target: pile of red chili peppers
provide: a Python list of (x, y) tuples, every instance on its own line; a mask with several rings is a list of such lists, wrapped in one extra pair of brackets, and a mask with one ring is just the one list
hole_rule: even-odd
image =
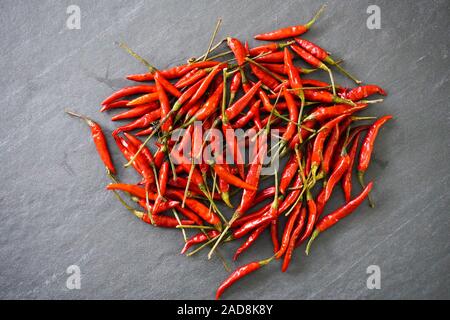
[[(369, 96), (377, 94), (385, 96), (386, 92), (378, 85), (364, 85), (346, 71), (326, 50), (301, 36), (313, 26), (323, 8), (305, 25), (292, 26), (256, 35), (254, 39), (270, 41), (254, 48), (231, 36), (212, 46), (217, 26), (207, 52), (199, 58), (192, 58), (185, 64), (160, 71), (123, 44), (119, 45), (148, 68), (147, 73), (127, 75), (127, 79), (140, 83), (125, 87), (113, 93), (102, 102), (101, 112), (126, 109), (112, 117), (112, 121), (129, 120), (111, 133), (118, 148), (127, 162), (126, 167), (133, 167), (142, 179), (137, 183), (124, 183), (117, 180), (105, 137), (100, 126), (88, 117), (68, 111), (67, 112), (84, 120), (91, 128), (92, 136), (99, 154), (113, 183), (107, 186), (127, 209), (141, 220), (156, 227), (175, 228), (182, 232), (185, 242), (181, 252), (190, 256), (209, 246), (209, 259), (213, 253), (223, 259), (217, 248), (228, 241), (244, 239), (234, 255), (234, 261), (253, 245), (260, 235), (267, 230), (271, 234), (274, 256), (247, 264), (232, 272), (217, 290), (216, 298), (240, 278), (277, 259), (282, 260), (281, 269), (285, 273), (296, 249), (305, 242), (307, 255), (314, 239), (320, 234), (351, 213), (367, 199), (372, 207), (373, 202), (369, 195), (374, 183), (364, 184), (364, 174), (369, 166), (375, 141), (380, 128), (393, 117), (388, 115), (378, 118), (371, 124), (365, 123), (375, 117), (357, 117), (357, 112), (383, 99), (368, 100)], [(215, 128), (224, 132), (240, 128), (251, 128), (259, 134), (276, 128), (281, 135), (275, 153), (289, 159), (279, 175), (275, 172), (274, 185), (260, 190), (261, 171), (264, 166), (261, 155), (268, 152), (267, 140), (259, 141), (247, 164), (241, 162), (243, 156), (238, 150), (246, 142), (226, 135), (224, 148), (214, 148), (214, 157), (193, 162), (193, 158), (215, 142), (196, 133), (194, 123), (200, 123), (203, 130)], [(339, 183), (346, 201), (334, 212), (326, 212), (326, 205)], [(342, 87), (334, 83), (332, 68), (356, 82), (357, 86), (353, 88)], [(175, 130), (181, 128), (187, 130), (177, 145), (169, 138)], [(234, 209), (232, 216), (227, 218), (216, 205), (220, 202)], [(329, 83), (311, 77), (320, 70), (325, 71), (330, 79)], [(354, 165), (362, 191), (353, 190), (352, 180)], [(232, 195), (240, 196), (239, 205), (235, 209), (229, 200)], [(231, 151), (233, 162), (228, 163), (221, 161)], [(225, 45), (229, 48), (219, 54), (211, 55)], [(294, 64), (294, 60), (300, 60), (307, 68)], [(188, 155), (180, 151), (189, 144)], [(188, 238), (187, 231), (197, 233)], [(137, 137), (146, 137), (145, 142)]]

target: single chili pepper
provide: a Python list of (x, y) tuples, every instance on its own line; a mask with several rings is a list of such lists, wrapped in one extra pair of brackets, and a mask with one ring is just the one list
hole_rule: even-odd
[(322, 161), (323, 155), (323, 148), (325, 140), (328, 136), (331, 130), (334, 126), (339, 124), (340, 121), (347, 117), (345, 113), (344, 115), (339, 116), (328, 122), (322, 127), (320, 132), (319, 132), (314, 140), (312, 153), (311, 158), (311, 168), (310, 173), (315, 177), (316, 172), (320, 165)]
[(153, 85), (140, 85), (136, 86), (126, 87), (115, 92), (105, 99), (101, 104), (103, 105), (107, 105), (119, 99), (124, 97), (142, 93), (149, 93), (156, 92), (156, 87)]
[(276, 254), (276, 259), (277, 259), (281, 258), (286, 251), (288, 247), (291, 238), (291, 234), (293, 229), (301, 210), (302, 206), (300, 201), (295, 207), (291, 214), (289, 215), (288, 220), (286, 223), (283, 233), (281, 245), (279, 249)]
[[(273, 197), (275, 194), (275, 188), (276, 187), (272, 186), (264, 189), (257, 194), (253, 201), (254, 205), (256, 205), (269, 198)], [(281, 189), (281, 184), (280, 186), (280, 191)]]
[(323, 69), (323, 70), (328, 72), (329, 68), (320, 60), (310, 53), (299, 46), (297, 45), (291, 45), (290, 48), (306, 62), (312, 66), (316, 68)]
[(250, 101), (258, 91), (262, 83), (260, 80), (259, 82), (254, 85), (246, 94), (228, 108), (226, 110), (226, 115), (229, 121), (236, 117), (248, 104)]
[[(252, 105), (248, 112), (237, 120), (233, 125), (233, 128), (241, 128), (245, 126), (249, 121), (253, 119), (259, 115), (259, 109), (261, 102), (260, 100), (256, 100)], [(258, 129), (261, 129), (261, 125), (260, 121), (255, 121), (257, 124)]]
[(288, 46), (293, 43), (291, 42), (288, 42), (284, 43), (270, 43), (265, 45), (257, 46), (259, 47), (250, 48), (249, 51), (250, 56), (255, 56), (265, 53), (277, 51), (281, 49), (284, 49), (284, 47)]
[(382, 88), (376, 85), (363, 85), (365, 86), (360, 86), (352, 89), (344, 94), (345, 98), (350, 100), (353, 101), (358, 101), (366, 98), (372, 95), (377, 93), (381, 95), (386, 96), (387, 94)]
[(204, 94), (213, 80), (216, 75), (224, 68), (226, 67), (226, 64), (222, 64), (214, 67), (212, 71), (202, 80), (201, 84), (198, 89), (192, 96), (190, 99), (189, 104), (191, 105), (200, 99)]
[[(181, 77), (193, 69), (198, 68), (205, 68), (214, 67), (222, 62), (216, 61), (200, 61), (202, 62), (197, 62), (186, 65), (177, 66), (166, 70), (161, 70), (159, 71), (164, 78), (169, 79), (175, 79)], [(128, 80), (139, 81), (150, 81), (154, 80), (154, 73), (146, 73), (144, 74), (139, 74), (129, 75), (126, 77)]]
[[(150, 185), (155, 181), (155, 177), (153, 172), (150, 167), (150, 163), (147, 162), (147, 160), (141, 152), (137, 156), (134, 162), (138, 163), (137, 164), (138, 172), (140, 173), (144, 180), (146, 186), (147, 192)], [(120, 142), (124, 148), (125, 147), (128, 153), (124, 153), (124, 155), (128, 161), (135, 155), (139, 148), (137, 147), (127, 139), (121, 138), (118, 136), (115, 137)]]
[[(282, 63), (261, 63), (261, 67), (262, 66), (271, 71), (277, 74), (284, 75), (288, 75), (288, 71), (285, 68), (284, 64), (284, 60), (283, 59)], [(295, 69), (301, 74), (307, 74), (315, 71), (317, 69), (308, 69), (302, 68), (299, 66), (294, 66)], [(277, 88), (273, 91), (278, 92)], [(305, 80), (308, 81), (309, 79)]]
[(221, 224), (220, 220), (215, 213), (210, 210), (204, 205), (200, 202), (194, 199), (190, 198), (184, 199), (184, 194), (180, 191), (172, 190), (168, 189), (166, 192), (169, 196), (173, 196), (183, 201), (184, 200), (186, 205), (192, 210), (200, 216), (203, 220), (216, 227), (216, 229), (221, 230)]
[(249, 63), (252, 72), (262, 83), (268, 87), (273, 90), (279, 85), (279, 81), (257, 66), (252, 63)]
[(298, 174), (293, 184), (293, 189), (287, 196), (281, 204), (279, 208), (279, 212), (280, 214), (287, 210), (298, 198), (300, 195), (302, 191), (303, 182), (302, 178), (300, 174)]
[(264, 214), (269, 211), (272, 205), (272, 202), (265, 205), (259, 209), (254, 212), (247, 214), (246, 214), (240, 218), (234, 221), (232, 225), (233, 228), (237, 228), (243, 225), (248, 222), (253, 220), (258, 217), (262, 216)]
[[(123, 141), (123, 138), (118, 135), (113, 135), (113, 137), (115, 140), (116, 144), (118, 147), (120, 151), (127, 160), (132, 158), (133, 155), (132, 154), (125, 146), (127, 143)], [(133, 162), (133, 167), (136, 171), (138, 174), (142, 175), (141, 172), (142, 171), (139, 165), (138, 166), (138, 162)]]
[(234, 133), (234, 129), (228, 121), (227, 119), (222, 119), (222, 131), (225, 136), (225, 140), (227, 147), (228, 152), (230, 152), (233, 157), (234, 163), (237, 167), (241, 178), (245, 178), (244, 166), (244, 162), (241, 151), (239, 147), (237, 142), (237, 138)]
[[(365, 138), (364, 138), (362, 146), (360, 152), (359, 161), (357, 169), (357, 175), (361, 185), (364, 187), (364, 174), (368, 167), (370, 163), (371, 157), (373, 150), (375, 140), (378, 134), (379, 130), (388, 120), (392, 119), (392, 115), (387, 115), (382, 117), (375, 121), (369, 129)], [(370, 198), (369, 194), (369, 202), (371, 207), (374, 207), (374, 205)]]
[(131, 131), (135, 129), (146, 128), (153, 122), (161, 118), (161, 112), (160, 108), (155, 110), (150, 112), (141, 117), (126, 125), (121, 126), (117, 128), (113, 131), (113, 135), (116, 135), (121, 132)]
[(354, 107), (357, 105), (355, 103), (349, 100), (335, 96), (331, 93), (325, 90), (304, 90), (304, 92), (306, 100), (319, 102), (328, 103), (334, 103), (347, 104)]
[[(306, 190), (306, 200), (308, 208), (308, 218), (305, 231), (301, 237), (299, 241), (302, 242), (310, 236), (314, 229), (314, 226), (316, 222), (318, 217), (316, 204), (311, 194), (310, 190)], [(297, 239), (293, 242), (296, 243)]]
[(181, 92), (171, 83), (166, 79), (164, 77), (159, 71), (155, 72), (155, 81), (158, 81), (165, 91), (169, 93), (173, 96), (177, 98), (178, 98), (181, 96)]
[(217, 237), (219, 234), (219, 232), (215, 230), (211, 230), (206, 233), (206, 234), (201, 232), (191, 237), (185, 244), (181, 251), (181, 254), (183, 254), (191, 247), (196, 244), (199, 244), (204, 242), (208, 240), (209, 239)]
[(259, 63), (279, 63), (284, 61), (284, 52), (282, 51), (275, 51), (277, 52), (273, 52), (260, 57), (255, 58), (254, 60)]
[[(183, 76), (175, 83), (175, 88), (179, 89), (183, 88), (196, 82), (207, 74), (203, 69), (194, 68)], [(193, 78), (196, 79), (192, 82), (191, 82)], [(200, 74), (200, 78), (199, 76), (198, 74)]]
[(214, 113), (217, 109), (221, 100), (223, 91), (223, 83), (221, 83), (215, 90), (214, 92), (197, 112), (188, 120), (184, 126), (187, 126), (191, 124), (196, 121), (202, 121), (204, 120)]
[(273, 246), (274, 254), (275, 254), (279, 251), (280, 247), (280, 245), (278, 237), (278, 221), (277, 219), (270, 221), (270, 233)]
[(119, 108), (127, 107), (127, 104), (131, 101), (129, 100), (119, 100), (106, 105), (103, 105), (101, 109), (100, 108), (100, 112), (104, 112), (104, 111), (112, 109)]
[(284, 195), (291, 182), (295, 175), (298, 170), (299, 164), (295, 153), (293, 153), (290, 157), (284, 168), (280, 181), (280, 193)]
[(272, 257), (268, 259), (250, 263), (245, 265), (238, 268), (230, 274), (226, 280), (221, 284), (216, 293), (216, 300), (218, 300), (225, 290), (228, 288), (233, 284), (243, 277), (259, 269), (270, 262), (273, 258), (274, 257)]
[(107, 169), (114, 174), (117, 172), (113, 164), (108, 148), (107, 141), (103, 133), (101, 126), (91, 119), (83, 115), (80, 115), (68, 110), (65, 110), (68, 114), (84, 120), (91, 129), (91, 135), (95, 145), (98, 153), (102, 161)]
[(325, 202), (327, 202), (331, 196), (333, 190), (335, 186), (340, 180), (348, 168), (350, 163), (350, 159), (349, 155), (345, 152), (345, 148), (343, 155), (342, 153), (339, 160), (335, 167), (335, 168), (329, 178), (325, 187), (325, 195), (324, 193)]
[(160, 166), (161, 166), (166, 154), (165, 149), (164, 151), (165, 147), (162, 145), (160, 145), (158, 149), (154, 155), (154, 163), (156, 168), (160, 168)]
[(200, 226), (203, 225), (203, 220), (195, 213), (187, 208), (184, 208), (180, 205), (178, 205), (174, 208), (183, 215), (190, 220), (192, 220), (195, 224)]
[(247, 54), (245, 49), (241, 42), (237, 39), (235, 38), (227, 37), (227, 44), (228, 46), (232, 51), (236, 58), (236, 60), (239, 66), (243, 66), (245, 63), (245, 58)]
[(233, 175), (227, 170), (226, 170), (225, 166), (216, 163), (216, 164), (211, 163), (212, 166), (216, 174), (230, 184), (235, 186), (239, 188), (242, 188), (248, 190), (256, 191), (257, 187), (248, 183)]
[(155, 102), (158, 100), (159, 96), (157, 92), (152, 92), (138, 97), (128, 102), (127, 106), (130, 107), (137, 106), (150, 103)]
[[(187, 179), (179, 176), (177, 176), (176, 179), (169, 179), (168, 181), (168, 185), (179, 188), (185, 189), (187, 185)], [(189, 184), (189, 190), (193, 192), (198, 194), (202, 194), (203, 193), (202, 191), (197, 184), (193, 183)], [(187, 171), (180, 166), (179, 168), (181, 168), (183, 172)]]
[(327, 52), (323, 49), (317, 45), (311, 42), (304, 39), (297, 38), (293, 40), (295, 40), (299, 46), (310, 53), (314, 56), (321, 61), (322, 61), (331, 65), (333, 65), (343, 74), (351, 79), (357, 83), (361, 83), (361, 81), (357, 79), (340, 66), (338, 62), (331, 58)]
[(340, 136), (340, 129), (338, 125), (336, 125), (332, 130), (330, 136), (330, 137), (324, 151), (323, 155), (323, 159), (321, 163), (321, 168), (325, 175), (329, 174), (330, 169), (331, 159), (333, 155), (339, 141)]
[(315, 22), (326, 6), (322, 6), (315, 15), (308, 23), (304, 25), (300, 25), (292, 26), (265, 33), (259, 34), (253, 37), (256, 39), (259, 40), (278, 40), (295, 37), (300, 35), (308, 31)]
[(351, 201), (346, 204), (333, 212), (324, 217), (318, 222), (314, 231), (307, 245), (306, 250), (306, 254), (309, 254), (310, 247), (315, 238), (322, 232), (326, 230), (334, 225), (341, 219), (351, 214), (367, 197), (373, 185), (373, 182), (370, 182), (358, 196)]
[[(155, 81), (161, 107), (160, 110), (161, 115), (161, 119), (166, 119), (164, 118), (170, 114), (171, 108), (169, 100), (164, 88), (164, 87), (160, 81), (160, 77), (157, 71), (155, 74)], [(161, 130), (164, 132), (167, 132), (171, 130), (172, 124), (172, 120), (170, 116), (169, 117), (161, 126)]]
[(295, 228), (292, 232), (291, 238), (290, 238), (289, 242), (283, 262), (282, 267), (282, 272), (288, 271), (287, 270), (289, 265), (292, 257), (293, 252), (296, 246), (295, 246), (298, 238), (300, 235), (305, 223), (306, 219), (306, 207), (305, 207), (301, 209), (301, 214), (300, 214), (298, 222)]
[(284, 96), (287, 103), (289, 114), (289, 118), (290, 122), (287, 124), (287, 128), (281, 139), (283, 140), (286, 145), (292, 137), (293, 137), (295, 133), (297, 128), (297, 124), (299, 117), (299, 112), (291, 93), (288, 90), (284, 89)]
[(165, 195), (166, 189), (167, 184), (169, 175), (169, 170), (170, 168), (169, 163), (167, 160), (163, 162), (159, 171), (159, 177), (158, 179), (159, 183), (160, 195), (163, 196)]
[(135, 134), (137, 136), (143, 136), (152, 134), (154, 130), (153, 131), (153, 127), (150, 127), (146, 129), (140, 131)]
[(342, 183), (342, 188), (343, 190), (346, 203), (350, 202), (351, 198), (352, 182), (352, 170), (354, 162), (357, 152), (360, 136), (363, 132), (361, 130), (356, 136), (352, 146), (348, 154), (349, 154), (350, 161), (347, 169), (343, 176)]
[(121, 120), (133, 118), (140, 117), (158, 108), (159, 104), (154, 102), (152, 103), (146, 104), (138, 106), (124, 112), (120, 113), (116, 115), (111, 118), (112, 121), (116, 121)]
[(339, 116), (343, 114), (349, 114), (365, 109), (369, 104), (359, 104), (355, 107), (351, 107), (345, 104), (337, 104), (332, 106), (322, 106), (318, 107), (305, 118), (304, 121), (313, 120), (322, 121)]
[(267, 228), (268, 224), (266, 224), (254, 230), (250, 236), (248, 238), (236, 251), (233, 257), (233, 259), (235, 262), (240, 254), (241, 254), (249, 248), (259, 237), (266, 228)]
[(158, 215), (158, 214), (171, 209), (175, 208), (179, 205), (179, 201), (175, 201), (171, 200), (165, 201), (160, 197), (158, 196), (153, 205), (149, 204), (147, 204), (146, 200), (142, 199), (139, 200), (138, 203), (140, 206), (146, 210), (148, 209), (149, 213), (152, 217), (153, 218)]
[(234, 74), (230, 84), (230, 91), (229, 104), (231, 105), (232, 101), (233, 102), (237, 92), (238, 92), (241, 85), (242, 79), (242, 77), (241, 72), (235, 72), (235, 74)]

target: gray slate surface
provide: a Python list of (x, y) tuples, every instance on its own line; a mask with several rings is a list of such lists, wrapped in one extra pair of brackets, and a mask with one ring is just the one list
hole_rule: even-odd
[[(207, 262), (203, 254), (189, 259), (178, 254), (182, 240), (179, 232), (151, 228), (131, 216), (103, 188), (108, 182), (84, 124), (65, 115), (62, 110), (67, 106), (96, 118), (109, 133), (115, 127), (109, 120), (110, 114), (98, 114), (99, 102), (114, 90), (127, 84), (123, 74), (145, 71), (142, 67), (114, 45), (114, 41), (124, 41), (162, 68), (176, 64), (204, 51), (217, 18), (223, 17), (219, 38), (230, 34), (246, 40), (256, 32), (307, 21), (320, 5), (314, 1), (129, 1), (77, 1), (82, 13), (81, 30), (68, 30), (66, 9), (73, 1), (8, 1), (0, 4), (2, 54), (0, 59), (2, 98), (0, 125), (0, 298), (33, 298), (70, 299), (101, 298), (150, 299), (209, 299), (226, 274), (218, 259)], [(376, 145), (375, 158), (366, 178), (377, 181), (373, 196), (378, 206), (374, 211), (365, 206), (317, 240), (309, 258), (298, 251), (288, 272), (282, 275), (276, 262), (228, 291), (225, 299), (343, 299), (450, 298), (449, 195), (450, 171), (449, 102), (449, 1), (437, 1), (330, 1), (325, 13), (307, 37), (322, 44), (336, 56), (345, 58), (347, 68), (368, 82), (382, 85), (391, 93), (384, 103), (375, 106), (367, 114), (393, 114), (395, 119), (384, 128)], [(239, 264), (271, 255), (271, 245), (267, 235), (257, 243), (258, 249), (246, 253)], [(381, 30), (368, 30), (366, 9), (370, 3), (381, 7)], [(366, 268), (372, 264), (381, 266), (381, 290), (368, 290)], [(81, 290), (68, 290), (66, 268), (73, 264), (81, 266)], [(230, 259), (236, 243), (221, 250)], [(343, 199), (337, 194), (329, 208), (336, 207)], [(115, 163), (123, 163), (122, 158), (114, 152)], [(351, 84), (342, 77), (336, 76), (340, 83)]]

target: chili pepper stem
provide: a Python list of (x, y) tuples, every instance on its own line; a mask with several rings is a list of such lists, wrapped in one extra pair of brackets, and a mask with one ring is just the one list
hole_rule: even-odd
[(322, 65), (326, 68), (325, 69), (328, 73), (330, 78), (332, 89), (333, 95), (336, 96), (336, 90), (333, 74), (330, 68), (329, 68), (324, 64)]
[(338, 70), (340, 72), (347, 77), (353, 81), (357, 84), (361, 84), (362, 82), (362, 81), (357, 79), (357, 78), (352, 75), (341, 66), (340, 65), (340, 64), (335, 61), (330, 57), (329, 56), (323, 60), (325, 62), (336, 67)]
[(310, 238), (307, 244), (305, 252), (307, 256), (308, 255), (309, 255), (310, 248), (312, 243), (317, 237), (320, 233), (321, 232), (317, 229), (315, 229)]
[(308, 29), (313, 25), (322, 13), (327, 6), (325, 3), (324, 5), (322, 5), (314, 16), (309, 22), (305, 24), (305, 27)]
[(128, 53), (139, 61), (143, 64), (149, 69), (150, 73), (153, 73), (157, 71), (157, 69), (142, 57), (135, 52), (124, 43), (118, 43), (116, 42), (117, 45), (123, 49)]
[[(172, 208), (172, 212), (178, 223), (178, 225), (182, 225), (181, 221), (175, 209)], [(186, 233), (186, 232), (182, 227), (181, 229), (182, 235), (185, 242), (189, 241), (188, 240)]]
[(205, 247), (212, 243), (217, 237), (213, 237), (215, 238), (212, 238), (194, 250), (192, 251), (188, 254), (185, 256), (191, 256), (200, 251)]
[(216, 228), (209, 226), (190, 225), (180, 225), (182, 224), (178, 225), (177, 224), (176, 228), (185, 229), (195, 229), (208, 230), (212, 230)]
[(212, 46), (217, 33), (222, 21), (222, 20), (220, 17), (217, 22), (213, 33), (211, 37), (210, 42), (208, 46), (208, 48), (205, 54), (204, 53), (203, 61), (207, 61), (206, 60), (208, 56), (211, 51)]
[[(362, 171), (357, 171), (357, 174), (358, 180), (360, 184), (363, 189), (366, 187), (364, 180), (364, 172)], [(374, 209), (375, 205), (372, 198), (371, 197), (370, 193), (368, 194), (368, 198), (369, 206)]]

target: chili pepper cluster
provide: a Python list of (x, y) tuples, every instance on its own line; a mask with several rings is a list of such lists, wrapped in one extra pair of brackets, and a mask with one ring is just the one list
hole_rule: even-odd
[[(95, 145), (113, 183), (107, 186), (130, 212), (143, 221), (156, 227), (175, 228), (182, 232), (185, 243), (180, 253), (190, 255), (209, 247), (208, 257), (215, 253), (222, 259), (218, 246), (231, 241), (243, 241), (233, 256), (234, 261), (253, 245), (260, 235), (267, 230), (272, 238), (274, 256), (247, 264), (232, 272), (217, 290), (216, 298), (240, 278), (275, 260), (282, 260), (281, 271), (286, 272), (297, 248), (306, 242), (306, 255), (317, 236), (351, 213), (367, 199), (374, 206), (369, 194), (374, 182), (364, 183), (364, 174), (369, 166), (375, 141), (380, 128), (393, 117), (388, 115), (378, 118), (371, 124), (365, 123), (375, 117), (357, 117), (356, 113), (383, 99), (366, 100), (375, 94), (386, 96), (386, 92), (378, 85), (364, 85), (344, 69), (326, 50), (302, 37), (314, 24), (323, 8), (310, 21), (303, 25), (294, 26), (256, 35), (255, 39), (269, 42), (252, 48), (236, 38), (229, 37), (212, 46), (214, 36), (206, 53), (198, 58), (192, 58), (186, 64), (163, 70), (157, 69), (125, 45), (121, 44), (124, 49), (148, 68), (148, 72), (126, 76), (129, 81), (140, 82), (116, 91), (102, 102), (101, 112), (126, 109), (112, 117), (112, 121), (129, 120), (127, 124), (118, 126), (112, 133), (115, 143), (127, 162), (124, 167), (132, 167), (142, 179), (136, 183), (124, 183), (117, 180), (105, 137), (99, 125), (85, 116), (68, 111), (72, 115), (82, 118), (91, 128)], [(243, 164), (239, 146), (245, 143), (234, 137), (226, 138), (225, 148), (215, 150), (213, 159), (204, 159), (199, 163), (191, 161), (195, 156), (193, 146), (200, 138), (200, 152), (212, 142), (196, 135), (194, 124), (199, 122), (204, 130), (215, 128), (225, 131), (240, 128), (252, 128), (258, 133), (269, 133), (271, 128), (275, 128), (282, 134), (275, 153), (289, 159), (279, 175), (275, 172), (274, 184), (260, 191), (261, 171), (264, 166), (261, 155), (268, 152), (267, 140), (259, 141), (247, 164)], [(346, 202), (334, 212), (326, 212), (326, 205), (339, 183)], [(357, 83), (355, 88), (346, 88), (335, 83), (332, 68)], [(190, 134), (183, 135), (178, 145), (169, 139), (174, 130), (181, 128)], [(234, 209), (232, 216), (227, 218), (216, 205), (221, 202)], [(330, 83), (314, 79), (311, 75), (324, 70), (330, 79)], [(354, 166), (363, 191), (353, 191)], [(230, 200), (230, 195), (241, 196), (238, 207), (234, 208)], [(220, 162), (231, 152), (233, 163)], [(294, 60), (299, 60), (310, 67), (306, 68), (294, 64)], [(180, 152), (187, 144), (191, 148), (188, 154)], [(229, 48), (212, 56), (213, 52), (225, 47)], [(157, 150), (151, 152), (150, 141)], [(188, 238), (187, 231), (197, 233)], [(137, 137), (146, 137), (144, 142)]]

